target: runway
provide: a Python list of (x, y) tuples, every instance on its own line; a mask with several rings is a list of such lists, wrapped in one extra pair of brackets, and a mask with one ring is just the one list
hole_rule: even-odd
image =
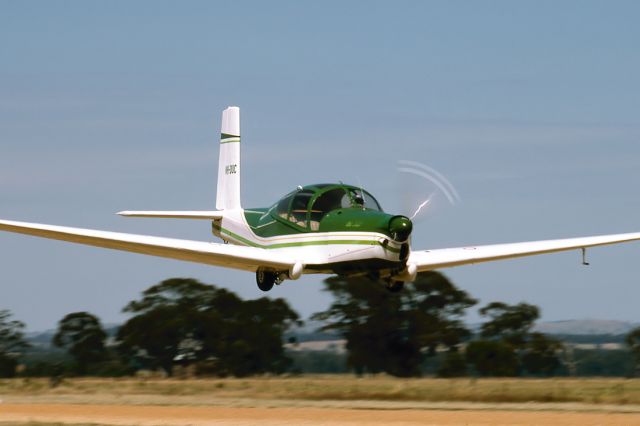
[(353, 425), (360, 424), (383, 425), (536, 425), (544, 424), (565, 425), (640, 425), (640, 413), (529, 411), (478, 410), (358, 409), (296, 407), (287, 408), (241, 407), (170, 406), (81, 404), (1, 404), (0, 409), (0, 423), (25, 424), (32, 422), (50, 422), (70, 424), (166, 426), (243, 425), (260, 424), (264, 426), (289, 425)]

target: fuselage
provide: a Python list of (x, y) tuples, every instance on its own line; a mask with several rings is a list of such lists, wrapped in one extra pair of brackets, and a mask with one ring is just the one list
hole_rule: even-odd
[(403, 269), (409, 254), (409, 240), (412, 228), (411, 221), (406, 217), (385, 213), (372, 195), (360, 188), (343, 184), (319, 184), (300, 187), (283, 197), (271, 207), (262, 208), (227, 210), (222, 219), (213, 222), (213, 231), (215, 235), (230, 243), (288, 252), (304, 260), (304, 273), (335, 273), (342, 274), (373, 273), (385, 276), (396, 274)]

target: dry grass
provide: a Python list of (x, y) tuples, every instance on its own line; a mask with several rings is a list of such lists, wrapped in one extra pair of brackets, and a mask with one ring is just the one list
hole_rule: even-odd
[(121, 401), (134, 400), (140, 396), (162, 396), (165, 401), (173, 396), (183, 400), (188, 397), (224, 399), (291, 400), (307, 401), (336, 400), (344, 401), (367, 400), (381, 401), (454, 402), (514, 403), (533, 402), (605, 404), (623, 404), (640, 405), (640, 380), (618, 379), (412, 379), (400, 379), (383, 376), (360, 378), (333, 375), (329, 376), (306, 376), (285, 378), (267, 377), (240, 379), (191, 379), (187, 380), (165, 379), (66, 379), (59, 387), (51, 388), (47, 379), (22, 379), (0, 380), (0, 398), (23, 397), (69, 397), (95, 399), (101, 397), (116, 398)]

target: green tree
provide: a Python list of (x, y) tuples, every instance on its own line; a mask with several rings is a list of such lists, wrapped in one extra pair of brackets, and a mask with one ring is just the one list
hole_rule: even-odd
[(539, 317), (539, 310), (536, 306), (525, 303), (520, 303), (516, 305), (510, 305), (500, 302), (493, 302), (484, 307), (479, 311), (481, 315), (487, 316), (491, 319), (483, 324), (481, 330), (481, 336), (485, 338), (502, 340), (517, 349), (523, 346), (526, 342), (530, 331), (535, 322)]
[(23, 350), (29, 346), (25, 341), (23, 331), (25, 327), (24, 323), (16, 320), (12, 320), (10, 311), (6, 310), (0, 310), (0, 377), (12, 377), (16, 374), (17, 358), (21, 355)]
[(474, 368), (475, 372), (483, 376), (516, 376), (518, 369), (518, 361), (517, 356), (512, 346), (502, 341), (496, 340), (476, 340), (471, 342), (467, 345), (465, 353), (467, 362)]
[(626, 350), (587, 349), (576, 349), (574, 353), (576, 368), (575, 370), (576, 376), (589, 377), (603, 377), (607, 376), (628, 377), (633, 370), (633, 356), (630, 351)]
[(81, 374), (86, 374), (90, 365), (95, 364), (106, 359), (107, 355), (105, 347), (105, 342), (107, 335), (97, 317), (87, 312), (75, 312), (67, 315), (59, 322), (57, 331), (52, 340), (54, 346), (66, 349), (69, 354), (74, 359), (76, 373)]
[(634, 329), (626, 335), (625, 340), (626, 345), (628, 346), (632, 354), (633, 358), (633, 369), (632, 376), (636, 377), (640, 376), (640, 327)]
[[(124, 311), (135, 315), (121, 326), (117, 334), (118, 350), (126, 359), (131, 360), (136, 366), (153, 369), (162, 368), (170, 377), (173, 373), (173, 369), (177, 362), (187, 364), (201, 358), (202, 325), (209, 319), (205, 314), (208, 303), (215, 295), (215, 288), (201, 283), (193, 279), (169, 279), (151, 287), (143, 292), (142, 300), (132, 301), (124, 308)], [(212, 325), (219, 325), (217, 321)]]
[[(467, 352), (472, 348), (473, 354), (467, 356), (468, 361), (472, 364), (478, 373), (485, 375), (513, 375), (522, 370), (534, 375), (550, 375), (559, 368), (561, 364), (558, 354), (562, 349), (562, 345), (559, 341), (539, 333), (532, 332), (533, 325), (540, 315), (538, 307), (525, 303), (510, 305), (500, 302), (493, 302), (479, 310), (480, 314), (490, 318), (482, 325), (480, 335), (482, 340), (478, 341), (478, 345), (467, 348)], [(490, 340), (501, 344), (489, 344)], [(510, 364), (508, 360), (515, 360), (515, 364)], [(509, 350), (512, 354), (507, 356)]]
[(528, 337), (526, 345), (521, 355), (521, 363), (524, 370), (533, 375), (551, 376), (562, 366), (559, 355), (563, 349), (562, 343), (558, 340), (549, 337), (541, 333), (531, 333)]
[(244, 301), (230, 291), (201, 283), (196, 280), (175, 278), (164, 281), (146, 290), (141, 300), (130, 302), (123, 310), (134, 315), (119, 330), (117, 338), (120, 353), (140, 366), (148, 368), (162, 368), (168, 375), (172, 375), (175, 364), (187, 365), (205, 362), (211, 366), (207, 370), (214, 374), (243, 376), (268, 372), (281, 373), (289, 366), (290, 360), (284, 355), (283, 342), (284, 332), (293, 324), (299, 322), (299, 317), (283, 299), (272, 300), (267, 298)]
[(331, 292), (335, 299), (327, 311), (316, 313), (313, 318), (327, 323), (321, 329), (338, 331), (347, 341), (346, 348), (348, 352), (347, 363), (357, 374), (385, 372), (392, 375), (404, 377), (420, 375), (422, 363), (426, 356), (434, 355), (438, 346), (455, 350), (470, 334), (461, 321), (464, 310), (477, 302), (465, 292), (458, 289), (443, 275), (437, 272), (420, 273), (415, 282), (399, 293), (391, 293), (377, 283), (363, 277), (331, 277), (325, 280), (325, 290)]
[(214, 321), (207, 322), (205, 329), (203, 351), (216, 359), (216, 373), (220, 375), (231, 375), (239, 377), (265, 373), (269, 372), (279, 374), (286, 372), (293, 363), (285, 354), (283, 343), (285, 333), (292, 325), (300, 323), (298, 314), (282, 299), (269, 299), (265, 297), (254, 300), (243, 301), (234, 294), (225, 290), (219, 290), (206, 311), (210, 318), (215, 318), (222, 326), (216, 330)]
[(467, 365), (465, 357), (460, 351), (456, 350), (446, 351), (446, 354), (442, 360), (441, 364), (439, 365), (436, 373), (438, 377), (459, 377), (467, 375)]

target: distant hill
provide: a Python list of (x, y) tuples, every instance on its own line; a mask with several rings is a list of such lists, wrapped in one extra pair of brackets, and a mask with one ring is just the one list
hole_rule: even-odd
[(25, 338), (33, 347), (44, 348), (51, 346), (51, 341), (55, 333), (55, 330), (48, 330), (40, 332), (31, 332), (25, 333)]
[(545, 334), (558, 335), (618, 335), (625, 334), (634, 328), (640, 325), (624, 321), (593, 319), (583, 319), (579, 320), (569, 320), (545, 322), (538, 323), (533, 328), (537, 331)]

